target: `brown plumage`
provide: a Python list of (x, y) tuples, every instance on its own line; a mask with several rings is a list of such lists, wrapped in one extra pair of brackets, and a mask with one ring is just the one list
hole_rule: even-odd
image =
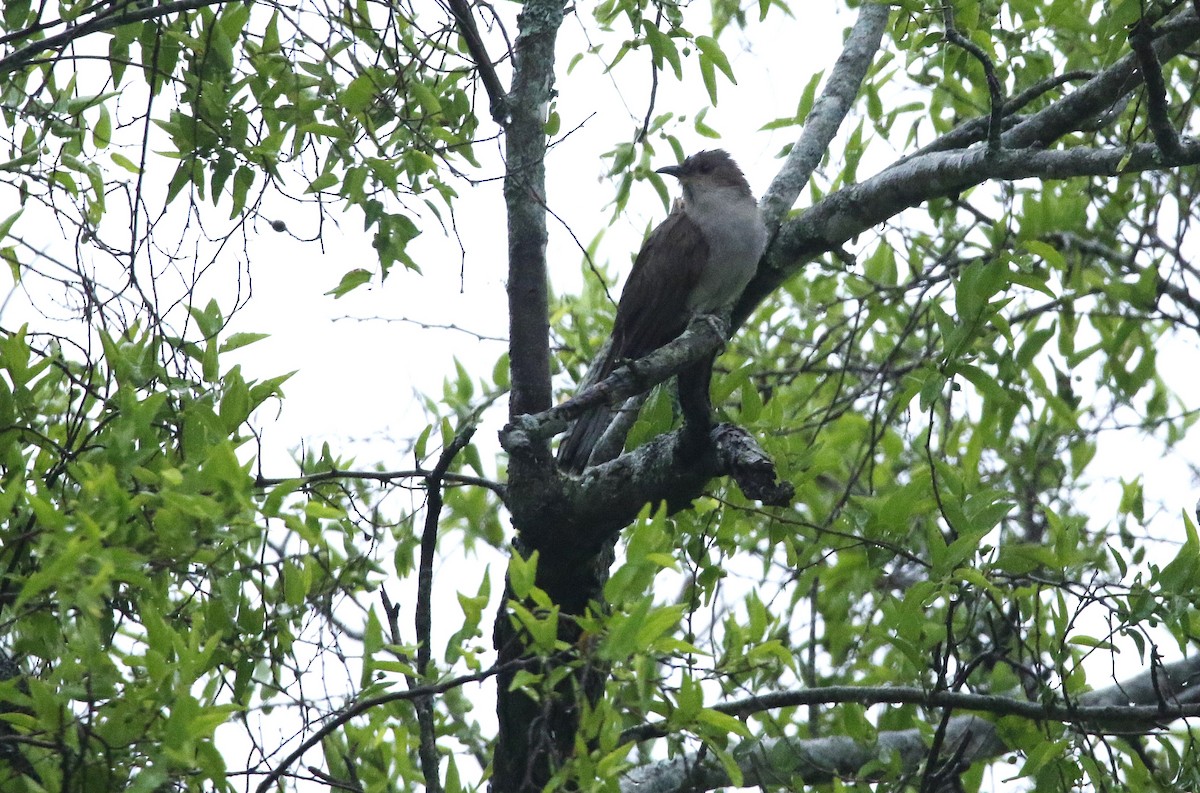
[[(581, 389), (602, 380), (623, 362), (643, 357), (681, 335), (693, 315), (721, 311), (734, 303), (753, 275), (766, 243), (766, 231), (758, 215), (756, 201), (740, 169), (724, 150), (701, 151), (678, 165), (661, 168), (658, 172), (678, 177), (683, 189), (683, 197), (676, 201), (669, 216), (650, 233), (639, 252), (621, 295), (607, 353), (582, 382)], [(577, 472), (602, 460), (591, 459), (593, 449), (620, 407), (598, 409), (580, 418), (560, 443), (558, 457), (561, 468)], [(706, 395), (708, 367), (704, 367), (703, 386)]]

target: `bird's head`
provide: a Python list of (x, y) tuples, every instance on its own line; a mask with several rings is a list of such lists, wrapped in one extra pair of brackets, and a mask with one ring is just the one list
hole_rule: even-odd
[(700, 151), (686, 158), (682, 163), (657, 169), (657, 173), (671, 175), (680, 180), (685, 196), (690, 197), (698, 192), (727, 188), (732, 188), (748, 197), (752, 195), (750, 187), (741, 170), (726, 151), (720, 149)]

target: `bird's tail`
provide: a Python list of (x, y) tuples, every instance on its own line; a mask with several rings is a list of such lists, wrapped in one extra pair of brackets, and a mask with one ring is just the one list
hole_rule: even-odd
[[(619, 411), (618, 407), (604, 405), (595, 408), (579, 417), (567, 431), (560, 442), (557, 453), (558, 464), (561, 469), (577, 474), (587, 466), (595, 448)], [(614, 356), (611, 337), (596, 355), (586, 375), (578, 386), (577, 393), (585, 390), (610, 374), (614, 366)]]
[[(626, 436), (636, 420), (641, 407), (649, 396), (648, 392), (627, 399), (622, 405), (597, 407), (579, 417), (568, 430), (558, 448), (557, 457), (560, 469), (579, 474), (586, 467), (608, 461), (618, 456), (623, 449)], [(686, 426), (701, 437), (707, 437), (712, 425), (712, 410), (709, 390), (716, 353), (680, 373), (676, 383), (679, 405)], [(580, 392), (611, 373), (612, 363), (606, 357), (600, 357), (579, 387)]]
[(577, 419), (564, 436), (558, 448), (557, 456), (559, 468), (574, 473), (579, 473), (586, 467), (594, 449), (613, 420), (616, 410), (609, 406), (601, 406), (594, 409)]

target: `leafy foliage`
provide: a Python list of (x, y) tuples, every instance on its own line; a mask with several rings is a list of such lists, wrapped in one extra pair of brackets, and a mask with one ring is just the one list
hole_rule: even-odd
[[(552, 563), (540, 554), (506, 556), (504, 460), (464, 438), (512, 388), (507, 355), (482, 372), (456, 359), (441, 394), (422, 397), (428, 423), (410, 430), (411, 470), (360, 469), (329, 447), (302, 455), (284, 478), (263, 475), (254, 418), (283, 400), (287, 374), (255, 380), (227, 357), (262, 336), (226, 330), (236, 306), (208, 301), (204, 277), (256, 220), (317, 239), (347, 210), (372, 238), (378, 262), (347, 262), (328, 295), (339, 299), (399, 266), (420, 272), (414, 239), (437, 228), (455, 235), (461, 194), (491, 175), (483, 146), (495, 131), (477, 109), (497, 71), (510, 69), (515, 10), (452, 2), (436, 10), (405, 3), (120, 3), (4, 4), (0, 37), (0, 195), (0, 254), (33, 303), (62, 305), (73, 321), (0, 328), (0, 787), (7, 791), (304, 789), (304, 780), (355, 790), (483, 788), (495, 743), (474, 684), (499, 676), (546, 713), (589, 673), (602, 695), (577, 701), (573, 758), (553, 771), (552, 786), (615, 790), (630, 771), (662, 769), (671, 758), (710, 774), (687, 785), (789, 787), (815, 782), (932, 791), (952, 776), (968, 791), (997, 785), (942, 745), (953, 707), (879, 696), (895, 688), (1071, 704), (1138, 671), (1195, 653), (1200, 543), (1192, 517), (1154, 503), (1148, 464), (1128, 459), (1115, 510), (1094, 495), (1108, 437), (1133, 428), (1155, 452), (1187, 454), (1198, 406), (1170, 386), (1200, 322), (1193, 257), (1196, 167), (980, 183), (924, 201), (813, 261), (759, 304), (720, 359), (712, 396), (723, 417), (759, 438), (797, 492), (793, 508), (761, 508), (720, 478), (682, 512), (648, 505), (620, 537), (602, 597), (573, 611), (538, 586)], [(847, 124), (810, 178), (791, 219), (899, 161), (892, 173), (926, 153), (982, 146), (997, 89), (1011, 129), (1130, 54), (1128, 26), (1181, 19), (1187, 5), (1007, 2), (898, 3)], [(696, 139), (716, 138), (718, 103), (739, 91), (736, 35), (751, 45), (799, 12), (778, 1), (713, 3), (710, 15), (683, 3), (610, 0), (571, 12), (590, 38), (561, 76), (543, 131), (561, 147), (573, 146), (563, 96), (590, 90), (579, 64), (653, 83), (630, 131), (611, 135), (603, 161), (617, 218), (647, 186), (668, 206), (672, 190), (652, 169)], [(1134, 720), (1089, 729), (995, 712), (990, 718), (1026, 790), (1195, 787), (1200, 776), (1187, 731)], [(608, 331), (615, 291), (599, 233), (586, 248), (583, 292), (557, 297), (548, 320), (563, 371), (558, 396), (569, 397)], [(1043, 148), (1085, 152), (1157, 141), (1140, 83)], [(763, 93), (761, 138), (787, 156), (829, 89), (823, 74)], [(874, 756), (851, 767), (797, 763), (787, 741), (842, 736), (861, 746), (910, 728), (922, 731), (921, 761)], [(546, 663), (497, 668), (487, 637), (504, 574), (513, 598), (502, 615)], [(1163, 60), (1170, 120), (1185, 136), (1197, 128), (1194, 58)], [(635, 450), (678, 421), (668, 388), (650, 398), (627, 442)], [(702, 88), (695, 108), (660, 84)], [(416, 606), (386, 594), (395, 581), (417, 590)], [(809, 691), (827, 699), (762, 702), (770, 695)], [(1131, 729), (1149, 737), (1124, 744), (1106, 736)], [(400, 626), (401, 612), (418, 612), (416, 636)], [(475, 36), (500, 57), (480, 59)]]

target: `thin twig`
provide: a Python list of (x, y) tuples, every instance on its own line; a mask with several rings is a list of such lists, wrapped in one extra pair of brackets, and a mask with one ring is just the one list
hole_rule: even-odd
[(1166, 86), (1161, 66), (1153, 46), (1154, 30), (1147, 20), (1142, 19), (1134, 27), (1129, 37), (1130, 45), (1137, 57), (1139, 69), (1147, 90), (1147, 106), (1150, 128), (1158, 145), (1168, 157), (1177, 157), (1181, 151), (1179, 135), (1172, 125), (1168, 114)]
[(473, 682), (481, 682), (506, 672), (534, 665), (544, 660), (539, 658), (515, 659), (479, 672), (453, 678), (442, 683), (392, 692), (363, 700), (347, 707), (333, 716), (281, 762), (256, 788), (256, 793), (265, 793), (308, 751), (337, 729), (371, 709), (399, 701), (409, 701), (424, 697), (432, 697)]
[(984, 70), (990, 98), (990, 116), (988, 130), (988, 152), (998, 152), (1002, 145), (1001, 137), (1005, 102), (1003, 88), (990, 57), (976, 44), (959, 32), (954, 23), (953, 9), (950, 3), (945, 3), (943, 17), (947, 41), (960, 47), (980, 62)]
[[(639, 143), (649, 135), (649, 128), (656, 103), (656, 98), (659, 85), (659, 70), (654, 58), (650, 58), (650, 67), (651, 88), (645, 115), (641, 129), (636, 138)], [(656, 4), (656, 17), (654, 23), (656, 28), (661, 24), (663, 15), (663, 4)]]
[[(418, 644), (416, 662), (418, 678), (424, 680), (428, 674), (431, 657), (432, 637), (432, 619), (431, 612), (434, 556), (436, 551), (437, 531), (444, 502), (442, 492), (443, 479), (455, 457), (470, 441), (476, 428), (472, 423), (463, 428), (443, 450), (434, 468), (425, 478), (427, 497), (425, 523), (421, 538), (415, 618), (416, 635)], [(420, 735), (419, 751), (427, 792), (438, 793), (442, 791), (439, 773), (439, 763), (432, 695), (415, 699)]]
[[(253, 484), (257, 488), (267, 488), (294, 481), (299, 487), (308, 487), (327, 482), (348, 479), (374, 481), (388, 483), (403, 479), (426, 478), (432, 472), (419, 467), (411, 470), (381, 471), (355, 471), (336, 468), (311, 474), (293, 477), (269, 478), (258, 476)], [(483, 487), (492, 491), (502, 499), (506, 496), (506, 488), (503, 484), (479, 477), (449, 472), (442, 474), (442, 482), (451, 484)]]

